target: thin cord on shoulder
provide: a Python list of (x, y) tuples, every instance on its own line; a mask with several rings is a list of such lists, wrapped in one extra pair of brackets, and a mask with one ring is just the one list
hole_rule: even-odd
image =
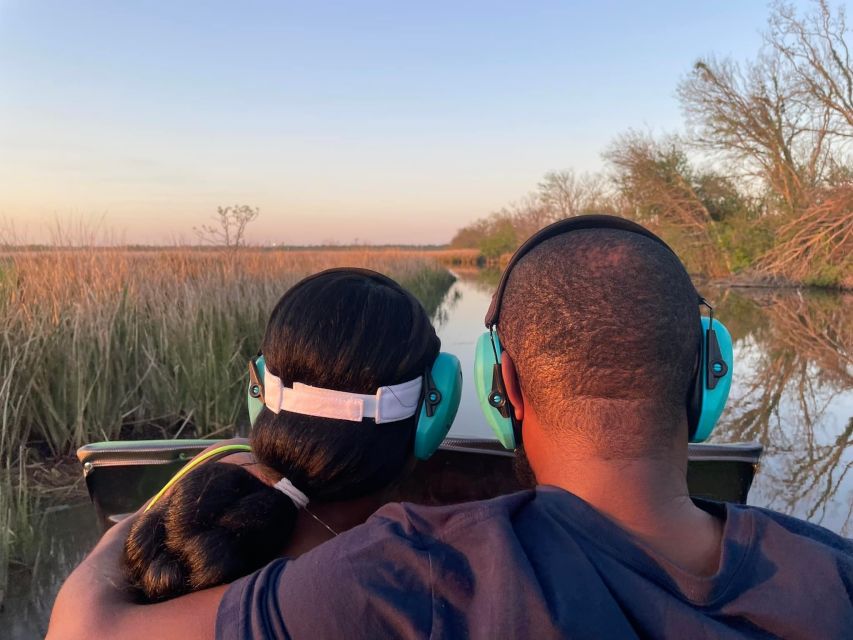
[(306, 513), (310, 516), (325, 528), (336, 537), (340, 534), (321, 519), (310, 510), (305, 508)]

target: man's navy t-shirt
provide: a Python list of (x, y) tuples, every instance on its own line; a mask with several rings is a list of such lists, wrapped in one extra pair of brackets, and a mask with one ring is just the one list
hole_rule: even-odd
[(690, 575), (648, 550), (578, 497), (551, 486), (485, 501), (445, 507), (393, 504), (380, 509), (368, 522), (292, 561), (280, 560), (233, 584), (224, 595), (217, 617), (217, 637), (222, 640), (254, 638), (567, 638), (718, 638), (722, 637), (853, 638), (853, 543), (819, 527), (759, 508), (703, 503), (699, 506), (726, 520), (719, 573), (707, 579)]

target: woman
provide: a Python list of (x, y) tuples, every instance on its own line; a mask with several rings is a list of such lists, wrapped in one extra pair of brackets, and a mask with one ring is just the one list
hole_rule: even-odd
[[(263, 382), (255, 390), (264, 403), (252, 426), (251, 451), (199, 463), (156, 496), (134, 524), (125, 546), (125, 568), (131, 584), (143, 600), (158, 601), (227, 582), (254, 571), (280, 555), (295, 556), (364, 521), (385, 500), (389, 489), (411, 464), (418, 420), (424, 421), (422, 408), (425, 396), (439, 401), (430, 372), (439, 355), (440, 342), (423, 307), (410, 293), (385, 276), (367, 270), (333, 269), (307, 278), (285, 293), (274, 309), (262, 341), (263, 360), (253, 361), (249, 369), (261, 364)], [(446, 402), (453, 403), (442, 438), (458, 407), (458, 393), (449, 393)]]

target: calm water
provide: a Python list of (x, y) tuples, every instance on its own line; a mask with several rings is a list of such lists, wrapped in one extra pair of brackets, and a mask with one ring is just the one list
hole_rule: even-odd
[[(702, 292), (714, 302), (717, 316), (726, 323), (735, 341), (734, 380), (729, 405), (711, 440), (715, 442), (759, 441), (766, 451), (750, 495), (750, 503), (771, 508), (812, 521), (848, 537), (853, 536), (853, 371), (850, 350), (853, 346), (853, 295), (790, 291), (705, 288)], [(50, 513), (42, 528), (45, 534), (37, 567), (14, 580), (13, 592), (0, 616), (0, 637), (18, 640), (43, 636), (53, 598), (61, 581), (97, 539), (93, 513), (86, 504)], [(492, 437), (481, 416), (471, 380), (474, 342), (484, 329), (482, 321), (495, 281), (484, 273), (461, 273), (437, 312), (436, 322), (444, 349), (460, 356), (466, 381), (462, 404), (451, 436)]]

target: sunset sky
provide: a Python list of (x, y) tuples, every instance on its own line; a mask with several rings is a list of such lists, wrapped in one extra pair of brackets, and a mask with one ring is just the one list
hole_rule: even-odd
[(249, 239), (261, 243), (447, 243), (458, 227), (526, 194), (546, 171), (570, 167), (580, 171), (601, 169), (600, 152), (615, 135), (631, 127), (661, 132), (682, 127), (674, 88), (696, 57), (711, 53), (743, 59), (756, 54), (769, 10), (763, 2), (549, 2), (111, 2), (0, 0), (0, 224), (13, 224), (28, 242), (46, 241), (48, 221), (102, 220), (111, 237), (130, 243), (193, 241), (192, 226), (203, 223), (220, 204), (245, 203), (262, 208)]

